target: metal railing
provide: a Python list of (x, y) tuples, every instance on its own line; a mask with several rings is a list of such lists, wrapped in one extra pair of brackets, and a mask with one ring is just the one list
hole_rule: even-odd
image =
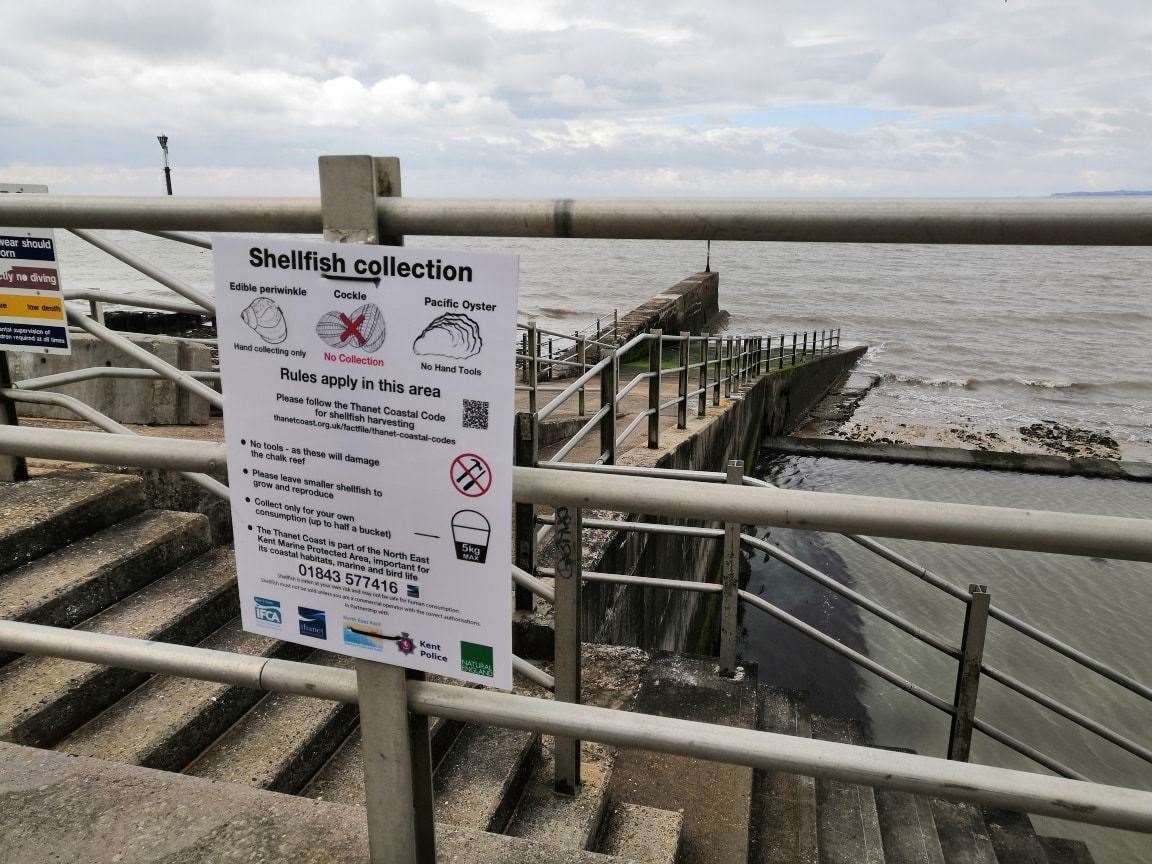
[[(397, 728), (364, 730), (392, 754), (409, 745), (401, 708), (370, 701), (384, 692), (406, 692), (409, 710), (535, 730), (560, 736), (557, 782), (579, 780), (579, 738), (848, 780), (1152, 832), (1152, 797), (1147, 793), (941, 760), (637, 715), (396, 679), (378, 682), (363, 669), (354, 673), (169, 646), (93, 642), (116, 638), (0, 621), (0, 643), (11, 650), (75, 657), (337, 698), (369, 698), (367, 718), (377, 728), (386, 714)], [(1140, 200), (944, 201), (448, 201), (398, 198), (399, 162), (377, 159), (375, 214), (355, 231), (382, 239), (404, 234), (750, 240), (825, 242), (1152, 245), (1152, 207)], [(742, 525), (767, 525), (842, 533), (930, 583), (945, 581), (861, 534), (1152, 561), (1152, 534), (1146, 521), (745, 487), (734, 483), (720, 495), (695, 483), (711, 473), (578, 465), (551, 459), (546, 468), (516, 468), (517, 524), (525, 507), (553, 506), (579, 549), (580, 507), (723, 523), (727, 549), (760, 540), (742, 534)], [(0, 197), (0, 224), (77, 229), (105, 228), (141, 230), (208, 249), (212, 242), (183, 231), (317, 233), (326, 228), (325, 205), (318, 199), (124, 199), (37, 195)], [(157, 468), (211, 475), (224, 467), (223, 447), (205, 442), (0, 426), (0, 453)], [(555, 589), (539, 581), (534, 567), (513, 567), (512, 581), (555, 602), (558, 644), (568, 645), (553, 682), (541, 671), (535, 679), (575, 704), (580, 699), (571, 646), (578, 643), (579, 584), (584, 581), (636, 582), (643, 577), (579, 572), (579, 557), (559, 563)], [(647, 334), (592, 364), (554, 352), (542, 365), (540, 336), (525, 343), (521, 364), (532, 364), (532, 416), (542, 414), (536, 403), (540, 366), (580, 368), (582, 373), (553, 400), (584, 397), (584, 384), (600, 375), (601, 462), (615, 462), (617, 401), (651, 376), (619, 389), (619, 358), (653, 335)], [(73, 323), (127, 352), (154, 373), (212, 402), (219, 396), (202, 381), (157, 359), (138, 358), (131, 343), (101, 325), (99, 310), (106, 298), (87, 291), (93, 317), (70, 314)], [(725, 594), (721, 642), (740, 602), (774, 615), (788, 614), (738, 587), (730, 554), (719, 585), (647, 579), (645, 585)], [(387, 770), (379, 759), (366, 764), (371, 837), (412, 835), (413, 828), (373, 796)], [(1079, 652), (988, 604), (984, 591), (953, 588), (947, 592), (1072, 659)], [(1005, 683), (1008, 676), (982, 662), (976, 631), (957, 649), (920, 630), (918, 636), (972, 670)], [(198, 291), (103, 240), (96, 244), (208, 312)], [(926, 692), (954, 717), (968, 715), (973, 729), (997, 733), (973, 715), (974, 687), (949, 702)], [(1147, 697), (1148, 688), (1091, 658), (1080, 657), (1081, 663)], [(715, 361), (712, 388), (732, 381), (705, 341), (702, 368)], [(368, 157), (322, 157), (321, 189), (335, 164)], [(734, 664), (734, 635), (722, 649), (721, 666)], [(687, 386), (677, 389), (677, 418), (688, 409)], [(10, 389), (25, 398), (55, 398), (58, 394)], [(391, 788), (401, 790), (416, 775), (400, 772)], [(166, 667), (168, 649), (192, 653)], [(686, 375), (690, 358), (666, 374)], [(830, 638), (810, 627), (812, 639)]]
[[(983, 660), (983, 637), (989, 617), (1151, 702), (1152, 689), (1121, 671), (1057, 639), (1013, 615), (991, 605), (986, 586), (974, 585), (964, 590), (870, 538), (852, 534), (843, 535), (966, 605), (962, 644), (954, 646), (762, 538), (740, 532), (740, 522), (716, 528), (619, 520), (587, 519), (582, 522), (585, 528), (681, 536), (725, 541), (719, 582), (703, 582), (599, 573), (584, 573), (585, 580), (718, 594), (729, 600), (732, 610), (739, 602), (764, 612), (953, 718), (946, 750), (948, 758), (968, 760), (973, 728), (1062, 776), (1084, 780), (1080, 773), (975, 716), (978, 690), (982, 674), (1146, 762), (1152, 763), (1152, 751)], [(954, 701), (948, 702), (750, 592), (740, 590), (734, 578), (741, 548), (758, 550), (932, 648), (958, 662)], [(734, 460), (728, 473), (693, 471), (683, 478), (694, 482), (738, 482), (747, 486), (776, 489), (764, 480), (743, 476), (743, 464)], [(733, 620), (726, 628), (722, 612), (719, 637), (721, 668), (731, 674), (736, 653), (736, 633)], [(611, 472), (623, 477), (646, 470), (622, 467)], [(542, 525), (554, 525), (555, 517), (540, 514), (535, 520)], [(574, 470), (609, 471), (601, 466), (568, 466)], [(539, 568), (538, 575), (555, 576), (555, 569)], [(734, 531), (738, 541), (729, 542)]]
[[(646, 424), (649, 448), (659, 448), (662, 412), (676, 407), (675, 429), (686, 429), (689, 414), (706, 417), (709, 404), (716, 406), (772, 369), (781, 369), (840, 350), (841, 340), (840, 328), (772, 335), (708, 334), (665, 334), (658, 329), (636, 335), (625, 343), (612, 349), (596, 363), (572, 364), (585, 370), (540, 409), (536, 389), (530, 393), (529, 412), (532, 416), (523, 458), (517, 464), (528, 465), (562, 463), (587, 436), (599, 430), (600, 449), (594, 463), (614, 465), (620, 448), (642, 424)], [(539, 459), (539, 424), (560, 410), (574, 397), (577, 401), (575, 416), (589, 419), (544, 462)], [(620, 433), (617, 429), (618, 416), (623, 400), (647, 381), (647, 404)], [(639, 371), (626, 383), (620, 383), (620, 373), (638, 353), (646, 354), (646, 369)], [(594, 381), (600, 393), (600, 408), (589, 415), (586, 410), (585, 390)], [(678, 392), (667, 399), (663, 392), (663, 380), (675, 376)], [(524, 373), (530, 381), (535, 364), (547, 362), (528, 354)], [(667, 367), (665, 345), (676, 350), (675, 366)]]
[[(1152, 794), (928, 757), (883, 753), (865, 748), (634, 714), (579, 705), (579, 678), (558, 659), (555, 687), (572, 705), (416, 681), (408, 684), (409, 709), (421, 713), (539, 731), (571, 742), (583, 739), (840, 779), (1130, 829), (1152, 831)], [(578, 593), (570, 590), (581, 581), (607, 581), (712, 593), (727, 591), (727, 586), (579, 571), (579, 516), (569, 505), (616, 510), (622, 500), (635, 501), (640, 511), (671, 517), (835, 531), (862, 519), (888, 536), (956, 542), (944, 525), (960, 524), (974, 542), (1044, 552), (1048, 536), (1063, 535), (1062, 552), (1096, 556), (1122, 536), (1129, 539), (1119, 551), (1127, 559), (1152, 561), (1152, 535), (1146, 520), (1042, 512), (729, 485), (721, 495), (694, 480), (664, 480), (602, 472), (588, 474), (529, 468), (515, 470), (514, 497), (517, 502), (557, 504), (555, 519), (567, 523), (571, 550), (558, 565), (551, 599), (556, 603), (558, 647), (565, 628), (579, 627)], [(354, 672), (15, 622), (0, 622), (0, 644), (5, 650), (50, 655), (354, 702), (363, 697)], [(0, 453), (210, 472), (224, 465), (224, 447), (210, 442), (151, 438), (126, 441), (123, 437), (73, 431), (0, 427)], [(785, 621), (790, 615), (755, 595), (738, 590), (739, 599)], [(898, 679), (913, 693), (918, 688), (861, 654), (857, 660), (889, 680)], [(792, 623), (828, 644), (835, 641), (794, 618)], [(1004, 521), (1029, 523), (1031, 531), (1004, 532)], [(949, 703), (923, 690), (925, 700), (952, 714)], [(531, 574), (513, 572), (520, 583), (544, 588)], [(1000, 731), (977, 721), (974, 727), (996, 738)], [(636, 526), (637, 530), (667, 530), (675, 526)], [(873, 515), (863, 518), (850, 512), (862, 507)], [(715, 529), (690, 528), (698, 537)]]

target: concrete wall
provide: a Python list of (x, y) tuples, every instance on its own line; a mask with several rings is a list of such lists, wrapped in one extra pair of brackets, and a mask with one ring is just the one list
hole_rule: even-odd
[[(749, 469), (756, 462), (761, 436), (788, 434), (800, 426), (810, 410), (836, 385), (845, 379), (866, 349), (856, 348), (769, 373), (741, 395), (704, 418), (690, 421), (688, 430), (663, 432), (662, 450), (631, 450), (619, 461), (655, 467), (721, 471), (729, 459), (742, 458)], [(709, 653), (716, 639), (718, 598), (687, 592), (585, 583), (583, 637), (588, 641), (635, 645), (648, 649)], [(696, 581), (717, 581), (721, 542), (716, 540), (619, 532), (607, 545), (590, 570)], [(670, 521), (654, 516), (632, 517), (647, 522)]]
[[(206, 401), (163, 379), (118, 379), (104, 378), (53, 388), (53, 392), (68, 394), (122, 423), (152, 425), (206, 425), (209, 420), (209, 406)], [(72, 355), (49, 355), (26, 352), (12, 352), (8, 355), (13, 381), (91, 367), (142, 367), (139, 362), (86, 333), (72, 333)], [(161, 335), (130, 336), (135, 343), (182, 370), (208, 371), (212, 369), (211, 350), (205, 345)], [(20, 403), (17, 409), (20, 416), (62, 419), (76, 419), (71, 412), (56, 407)]]
[[(713, 271), (692, 274), (675, 285), (646, 301), (620, 317), (617, 323), (619, 344), (624, 343), (639, 333), (658, 327), (668, 333), (690, 332), (697, 335), (709, 327), (719, 314), (718, 297), (719, 273)], [(572, 367), (556, 366), (554, 371), (549, 364), (541, 364), (542, 377), (564, 378), (576, 377), (577, 370)], [(596, 363), (601, 357), (598, 346), (587, 346), (585, 354), (587, 362)], [(560, 359), (575, 359), (572, 354), (563, 354)]]

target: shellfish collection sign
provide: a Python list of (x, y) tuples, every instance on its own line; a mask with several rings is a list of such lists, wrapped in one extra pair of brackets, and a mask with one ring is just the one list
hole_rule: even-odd
[(505, 689), (511, 688), (511, 536), (514, 392), (518, 263), (516, 256), (219, 236), (214, 242), (217, 319), (237, 571), (244, 629), (342, 654), (384, 662)]

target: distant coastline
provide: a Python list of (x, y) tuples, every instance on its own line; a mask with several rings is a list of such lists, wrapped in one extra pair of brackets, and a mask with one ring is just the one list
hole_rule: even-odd
[(1152, 196), (1152, 190), (1114, 190), (1110, 191), (1084, 191), (1062, 192), (1052, 193), (1050, 197), (1057, 198), (1082, 197), (1148, 197)]

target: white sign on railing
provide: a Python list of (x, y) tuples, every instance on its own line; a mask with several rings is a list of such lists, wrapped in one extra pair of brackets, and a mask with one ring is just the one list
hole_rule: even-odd
[(511, 687), (511, 605), (510, 584), (514, 390), (518, 265), (516, 257), (406, 248), (222, 237), (215, 240), (217, 315), (238, 576), (245, 629), (327, 650), (503, 688)]
[[(0, 350), (33, 351), (39, 353), (70, 354), (71, 350), (53, 229), (0, 228)], [(47, 193), (47, 187), (33, 184), (0, 184), (0, 194), (20, 194)]]

